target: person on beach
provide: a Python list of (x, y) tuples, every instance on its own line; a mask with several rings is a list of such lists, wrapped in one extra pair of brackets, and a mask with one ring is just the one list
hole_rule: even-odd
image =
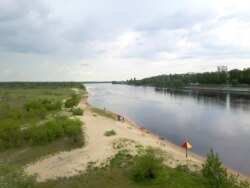
[(118, 115), (117, 116), (118, 121), (121, 121), (121, 117), (122, 116)]

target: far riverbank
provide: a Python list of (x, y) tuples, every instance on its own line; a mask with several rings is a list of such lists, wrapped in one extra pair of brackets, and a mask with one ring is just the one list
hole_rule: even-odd
[(235, 93), (246, 94), (250, 94), (250, 87), (239, 87), (233, 86), (217, 85), (199, 85), (195, 86), (186, 86), (182, 88), (182, 90), (187, 91), (192, 91), (192, 90), (197, 91), (201, 91), (218, 92), (226, 92)]

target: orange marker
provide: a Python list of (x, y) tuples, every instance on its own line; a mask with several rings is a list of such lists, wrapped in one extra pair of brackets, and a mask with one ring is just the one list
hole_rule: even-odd
[(186, 159), (188, 156), (187, 150), (193, 147), (192, 146), (187, 140), (182, 146), (182, 147), (186, 149)]

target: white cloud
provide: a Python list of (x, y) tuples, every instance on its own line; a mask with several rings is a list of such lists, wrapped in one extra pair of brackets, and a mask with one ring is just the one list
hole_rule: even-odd
[(15, 74), (15, 71), (11, 69), (6, 69), (8, 70), (3, 70), (2, 73), (3, 74), (6, 76), (12, 75)]
[(190, 0), (186, 1), (182, 0), (176, 2), (168, 0), (145, 1), (141, 0), (135, 1), (130, 0), (124, 1), (109, 0), (105, 1), (94, 0), (90, 1), (72, 0), (74, 1), (56, 0), (52, 1), (48, 0), (0, 0), (0, 69), (5, 70), (12, 70), (17, 74), (0, 74), (0, 80), (41, 80), (45, 79), (50, 80), (124, 80), (131, 77), (142, 77), (157, 74), (176, 72), (193, 72), (214, 70), (218, 64), (226, 65), (230, 68), (238, 68), (249, 67), (250, 50), (250, 9), (247, 0), (233, 1), (235, 0), (207, 1)]

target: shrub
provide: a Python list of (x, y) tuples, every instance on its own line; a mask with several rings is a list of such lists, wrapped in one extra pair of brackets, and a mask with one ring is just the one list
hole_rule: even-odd
[(18, 170), (18, 171), (11, 173), (5, 175), (0, 178), (0, 187), (3, 188), (35, 188), (37, 183), (36, 178), (35, 176), (27, 176), (24, 172), (23, 170)]
[(42, 125), (39, 126), (35, 126), (24, 130), (23, 133), (25, 142), (31, 145), (43, 145), (47, 144), (53, 140), (49, 139), (48, 130), (48, 128), (46, 126)]
[(141, 150), (140, 154), (135, 159), (134, 164), (132, 168), (132, 172), (133, 178), (134, 180), (139, 181), (151, 180), (155, 179), (159, 177), (162, 171), (162, 169), (164, 165), (163, 163), (164, 159), (163, 154), (161, 150), (149, 147), (145, 150)]
[(48, 130), (48, 134), (50, 138), (54, 140), (54, 139), (59, 138), (63, 136), (64, 136), (64, 130), (61, 124), (59, 124), (61, 123), (55, 120), (51, 120), (53, 121), (50, 121), (45, 124)]
[(43, 109), (45, 108), (42, 103), (41, 103), (38, 101), (32, 101), (32, 102), (25, 104), (24, 109), (25, 107), (25, 110), (29, 112), (29, 111), (34, 110), (40, 109), (38, 110)]
[(67, 99), (65, 103), (65, 108), (71, 108), (77, 105), (80, 101), (80, 96), (76, 95), (78, 94), (73, 94), (72, 93), (71, 98)]
[(207, 156), (206, 162), (203, 164), (202, 171), (201, 171), (203, 176), (206, 180), (209, 187), (218, 188), (226, 188), (230, 187), (239, 188), (243, 187), (245, 188), (249, 187), (249, 183), (246, 181), (239, 181), (237, 176), (233, 175), (227, 173), (226, 169), (222, 166), (222, 162), (220, 160), (218, 156), (218, 153), (215, 154), (213, 150), (214, 149), (211, 149)]
[(65, 133), (68, 138), (70, 143), (75, 146), (79, 147), (83, 146), (85, 142), (82, 128), (81, 126), (82, 124), (79, 120), (76, 120), (73, 122), (74, 121), (70, 122), (69, 120), (67, 124), (64, 124)]
[(52, 111), (61, 110), (62, 106), (62, 102), (60, 101), (54, 101), (46, 99), (44, 99), (40, 101), (46, 109), (48, 111)]
[(76, 120), (70, 119), (66, 117), (62, 117), (62, 118), (56, 120), (52, 120), (44, 123), (38, 126), (33, 127), (23, 130), (23, 133), (25, 142), (31, 145), (44, 145), (49, 143), (59, 138), (66, 136), (69, 138), (69, 142), (72, 143), (77, 146), (82, 146), (84, 143), (84, 138), (81, 125), (83, 124), (78, 120)]
[(15, 121), (11, 120), (0, 121), (0, 151), (8, 148), (15, 147), (21, 145), (22, 141), (22, 137), (20, 129), (20, 127)]
[(0, 120), (0, 151), (10, 148), (26, 145), (44, 145), (49, 143), (59, 138), (68, 137), (70, 143), (76, 146), (82, 146), (84, 143), (84, 138), (81, 121), (77, 120), (70, 119), (66, 117), (61, 117), (54, 120), (48, 121), (36, 126), (30, 127), (25, 129), (21, 129), (17, 122), (13, 120)]
[(84, 110), (80, 108), (75, 108), (77, 109), (73, 109), (72, 114), (77, 116), (78, 115), (83, 115)]
[(74, 107), (74, 103), (75, 104), (73, 100), (70, 98), (71, 99), (67, 99), (65, 103), (65, 108), (70, 108)]
[(38, 110), (42, 111), (40, 110), (52, 111), (61, 110), (62, 106), (62, 102), (60, 101), (54, 101), (47, 99), (41, 99), (43, 100), (33, 101), (31, 102), (26, 104), (24, 107), (28, 112), (34, 110), (32, 111), (37, 110)]
[(116, 132), (113, 130), (109, 130), (111, 131), (107, 131), (103, 134), (106, 136), (112, 136), (116, 135)]
[(222, 166), (222, 162), (220, 161), (217, 153), (215, 154), (213, 150), (214, 149), (211, 149), (207, 156), (206, 162), (205, 163), (202, 168), (202, 174), (204, 178), (206, 178), (207, 181), (210, 186), (217, 188), (221, 187), (225, 187), (225, 184), (227, 180), (227, 174), (226, 169)]

